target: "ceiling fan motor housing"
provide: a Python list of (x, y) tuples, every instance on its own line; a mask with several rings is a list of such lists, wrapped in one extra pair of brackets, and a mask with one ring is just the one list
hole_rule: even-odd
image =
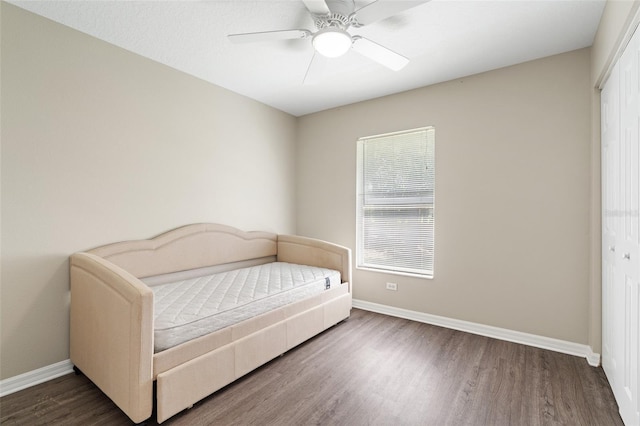
[(325, 0), (325, 4), (331, 13), (325, 14), (314, 14), (314, 22), (318, 30), (329, 27), (338, 28), (345, 30), (351, 26), (358, 27), (360, 26), (355, 18), (355, 4), (354, 0)]
[(327, 16), (317, 16), (315, 20), (316, 29), (321, 30), (325, 28), (336, 28), (347, 29), (351, 25), (351, 21), (349, 17), (338, 13), (332, 13)]

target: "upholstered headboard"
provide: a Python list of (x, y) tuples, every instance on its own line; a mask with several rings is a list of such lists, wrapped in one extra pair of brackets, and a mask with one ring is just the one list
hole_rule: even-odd
[(119, 242), (92, 249), (89, 253), (99, 256), (122, 268), (138, 278), (142, 278), (157, 275), (271, 256), (277, 255), (277, 234), (265, 232), (246, 232), (229, 226), (217, 224), (192, 224), (175, 229), (150, 239)]

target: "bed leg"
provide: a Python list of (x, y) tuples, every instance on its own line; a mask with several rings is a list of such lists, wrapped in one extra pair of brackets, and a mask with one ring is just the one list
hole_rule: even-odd
[(73, 369), (74, 373), (76, 376), (83, 375), (82, 371), (77, 367), (78, 366), (73, 365)]

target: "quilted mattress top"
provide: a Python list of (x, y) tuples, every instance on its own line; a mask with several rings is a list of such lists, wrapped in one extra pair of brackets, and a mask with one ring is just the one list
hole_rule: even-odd
[(157, 352), (279, 307), (320, 293), (325, 290), (340, 284), (340, 272), (328, 269), (280, 262), (272, 262), (265, 264), (153, 286), (151, 288), (154, 294), (154, 345)]

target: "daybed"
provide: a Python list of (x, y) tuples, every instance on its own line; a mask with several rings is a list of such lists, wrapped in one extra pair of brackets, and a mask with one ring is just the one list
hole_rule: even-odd
[[(314, 239), (263, 232), (245, 232), (227, 226), (214, 224), (194, 224), (175, 229), (151, 239), (115, 243), (72, 255), (70, 260), (71, 311), (70, 316), (70, 358), (75, 367), (87, 376), (137, 424), (151, 418), (155, 398), (159, 423), (322, 331), (349, 317), (351, 308), (351, 254), (348, 248)], [(297, 299), (286, 297), (278, 303), (272, 302), (275, 296), (262, 287), (267, 275), (282, 290), (291, 290), (290, 285), (276, 266), (286, 269), (289, 275), (299, 274), (297, 265), (316, 266), (314, 290), (300, 293)], [(227, 284), (241, 277), (258, 277), (249, 286), (251, 293), (259, 294), (258, 301), (249, 301)], [(230, 298), (238, 305), (253, 307), (237, 316), (231, 307)], [(202, 282), (213, 283), (217, 290), (207, 293)], [(322, 276), (330, 270), (339, 272), (339, 279)], [(219, 287), (227, 290), (224, 296), (216, 296)], [(216, 322), (218, 316), (225, 317), (223, 322)], [(203, 312), (209, 317), (202, 319), (199, 315)]]

